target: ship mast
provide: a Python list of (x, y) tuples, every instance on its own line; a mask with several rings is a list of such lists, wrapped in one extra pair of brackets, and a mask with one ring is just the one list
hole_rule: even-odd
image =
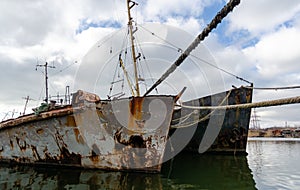
[(137, 31), (137, 27), (133, 32), (133, 17), (132, 19), (130, 9), (134, 7), (137, 3), (133, 1), (129, 0), (127, 0), (128, 19), (128, 24), (130, 37), (131, 43), (131, 49), (133, 62), (134, 68), (135, 81), (135, 85), (136, 95), (139, 96), (140, 96), (140, 91), (138, 81), (138, 76), (137, 63), (137, 59), (135, 51), (134, 40), (133, 34)]

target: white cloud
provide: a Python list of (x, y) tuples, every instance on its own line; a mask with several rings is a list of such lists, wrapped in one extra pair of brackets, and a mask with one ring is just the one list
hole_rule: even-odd
[(203, 23), (200, 24), (198, 20), (192, 17), (187, 19), (181, 18), (168, 18), (166, 22), (164, 23), (166, 24), (177, 27), (189, 32), (190, 34), (197, 35), (202, 27), (203, 25)]
[(147, 3), (145, 10), (146, 16), (147, 14), (147, 19), (154, 20), (159, 20), (162, 18), (167, 18), (173, 15), (174, 16), (181, 14), (180, 15), (188, 16), (197, 15), (201, 15), (202, 12), (205, 5), (205, 1), (194, 0), (196, 1), (184, 0), (166, 0), (162, 1), (148, 0)]
[(300, 46), (300, 30), (296, 28), (288, 28), (284, 27), (274, 33), (271, 33), (267, 35), (261, 37), (261, 39), (255, 46), (247, 48), (244, 51), (247, 56), (253, 63), (257, 64), (258, 71), (262, 77), (272, 78), (283, 75), (287, 73), (289, 74), (300, 71), (300, 66), (298, 63), (300, 56), (299, 52)]
[(273, 31), (276, 27), (294, 19), (299, 13), (300, 9), (300, 2), (297, 0), (287, 0), (283, 1), (265, 0), (261, 1), (255, 0), (243, 0), (239, 6), (229, 17), (231, 21), (230, 30), (232, 31), (244, 29), (254, 34), (258, 34), (264, 32), (268, 32)]
[(51, 32), (55, 19), (56, 13), (55, 9), (52, 9), (51, 4), (49, 5), (39, 1), (28, 1), (21, 3), (18, 1), (13, 0), (11, 1), (1, 1), (0, 6), (0, 10), (1, 14), (0, 21), (1, 26), (0, 33), (1, 37), (0, 44), (10, 45), (15, 46), (29, 46), (34, 45), (41, 42), (46, 35)]

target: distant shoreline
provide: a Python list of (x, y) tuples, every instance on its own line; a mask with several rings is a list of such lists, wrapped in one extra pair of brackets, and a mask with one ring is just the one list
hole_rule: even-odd
[(294, 138), (278, 137), (248, 137), (248, 141), (299, 141), (300, 143), (300, 138)]
[(273, 127), (275, 128), (257, 129), (249, 129), (248, 133), (248, 137), (263, 137), (280, 138), (300, 138), (300, 129), (298, 128), (281, 128)]

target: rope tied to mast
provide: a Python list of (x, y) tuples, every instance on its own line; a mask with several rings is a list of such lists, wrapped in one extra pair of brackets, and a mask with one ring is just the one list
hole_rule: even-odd
[(145, 96), (147, 95), (154, 89), (162, 82), (172, 73), (176, 70), (176, 69), (189, 55), (200, 43), (200, 42), (204, 40), (214, 28), (216, 28), (219, 23), (221, 23), (222, 19), (226, 17), (240, 2), (240, 0), (230, 0), (217, 14), (211, 22), (211, 23), (207, 25), (207, 26), (196, 38), (190, 45), (179, 57), (171, 66), (161, 77), (161, 78), (156, 81), (156, 83), (151, 86), (144, 95)]

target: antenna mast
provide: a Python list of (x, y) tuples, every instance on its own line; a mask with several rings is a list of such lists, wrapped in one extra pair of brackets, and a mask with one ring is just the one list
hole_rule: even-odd
[(140, 91), (138, 81), (137, 61), (136, 52), (135, 54), (134, 39), (133, 34), (137, 31), (137, 27), (133, 32), (133, 21), (134, 23), (132, 16), (131, 18), (131, 14), (130, 9), (134, 7), (135, 5), (139, 5), (135, 2), (130, 0), (127, 0), (128, 19), (128, 23), (130, 36), (131, 42), (132, 55), (134, 67), (135, 83), (136, 83), (135, 88), (137, 97), (138, 96), (140, 96)]
[[(45, 67), (45, 84), (46, 90), (45, 88), (46, 94), (45, 100), (47, 104), (48, 102), (48, 67), (51, 68), (55, 68), (55, 66), (48, 66), (48, 62), (44, 62), (46, 63), (43, 65), (36, 65), (36, 67)], [(37, 68), (36, 69), (37, 71)]]

